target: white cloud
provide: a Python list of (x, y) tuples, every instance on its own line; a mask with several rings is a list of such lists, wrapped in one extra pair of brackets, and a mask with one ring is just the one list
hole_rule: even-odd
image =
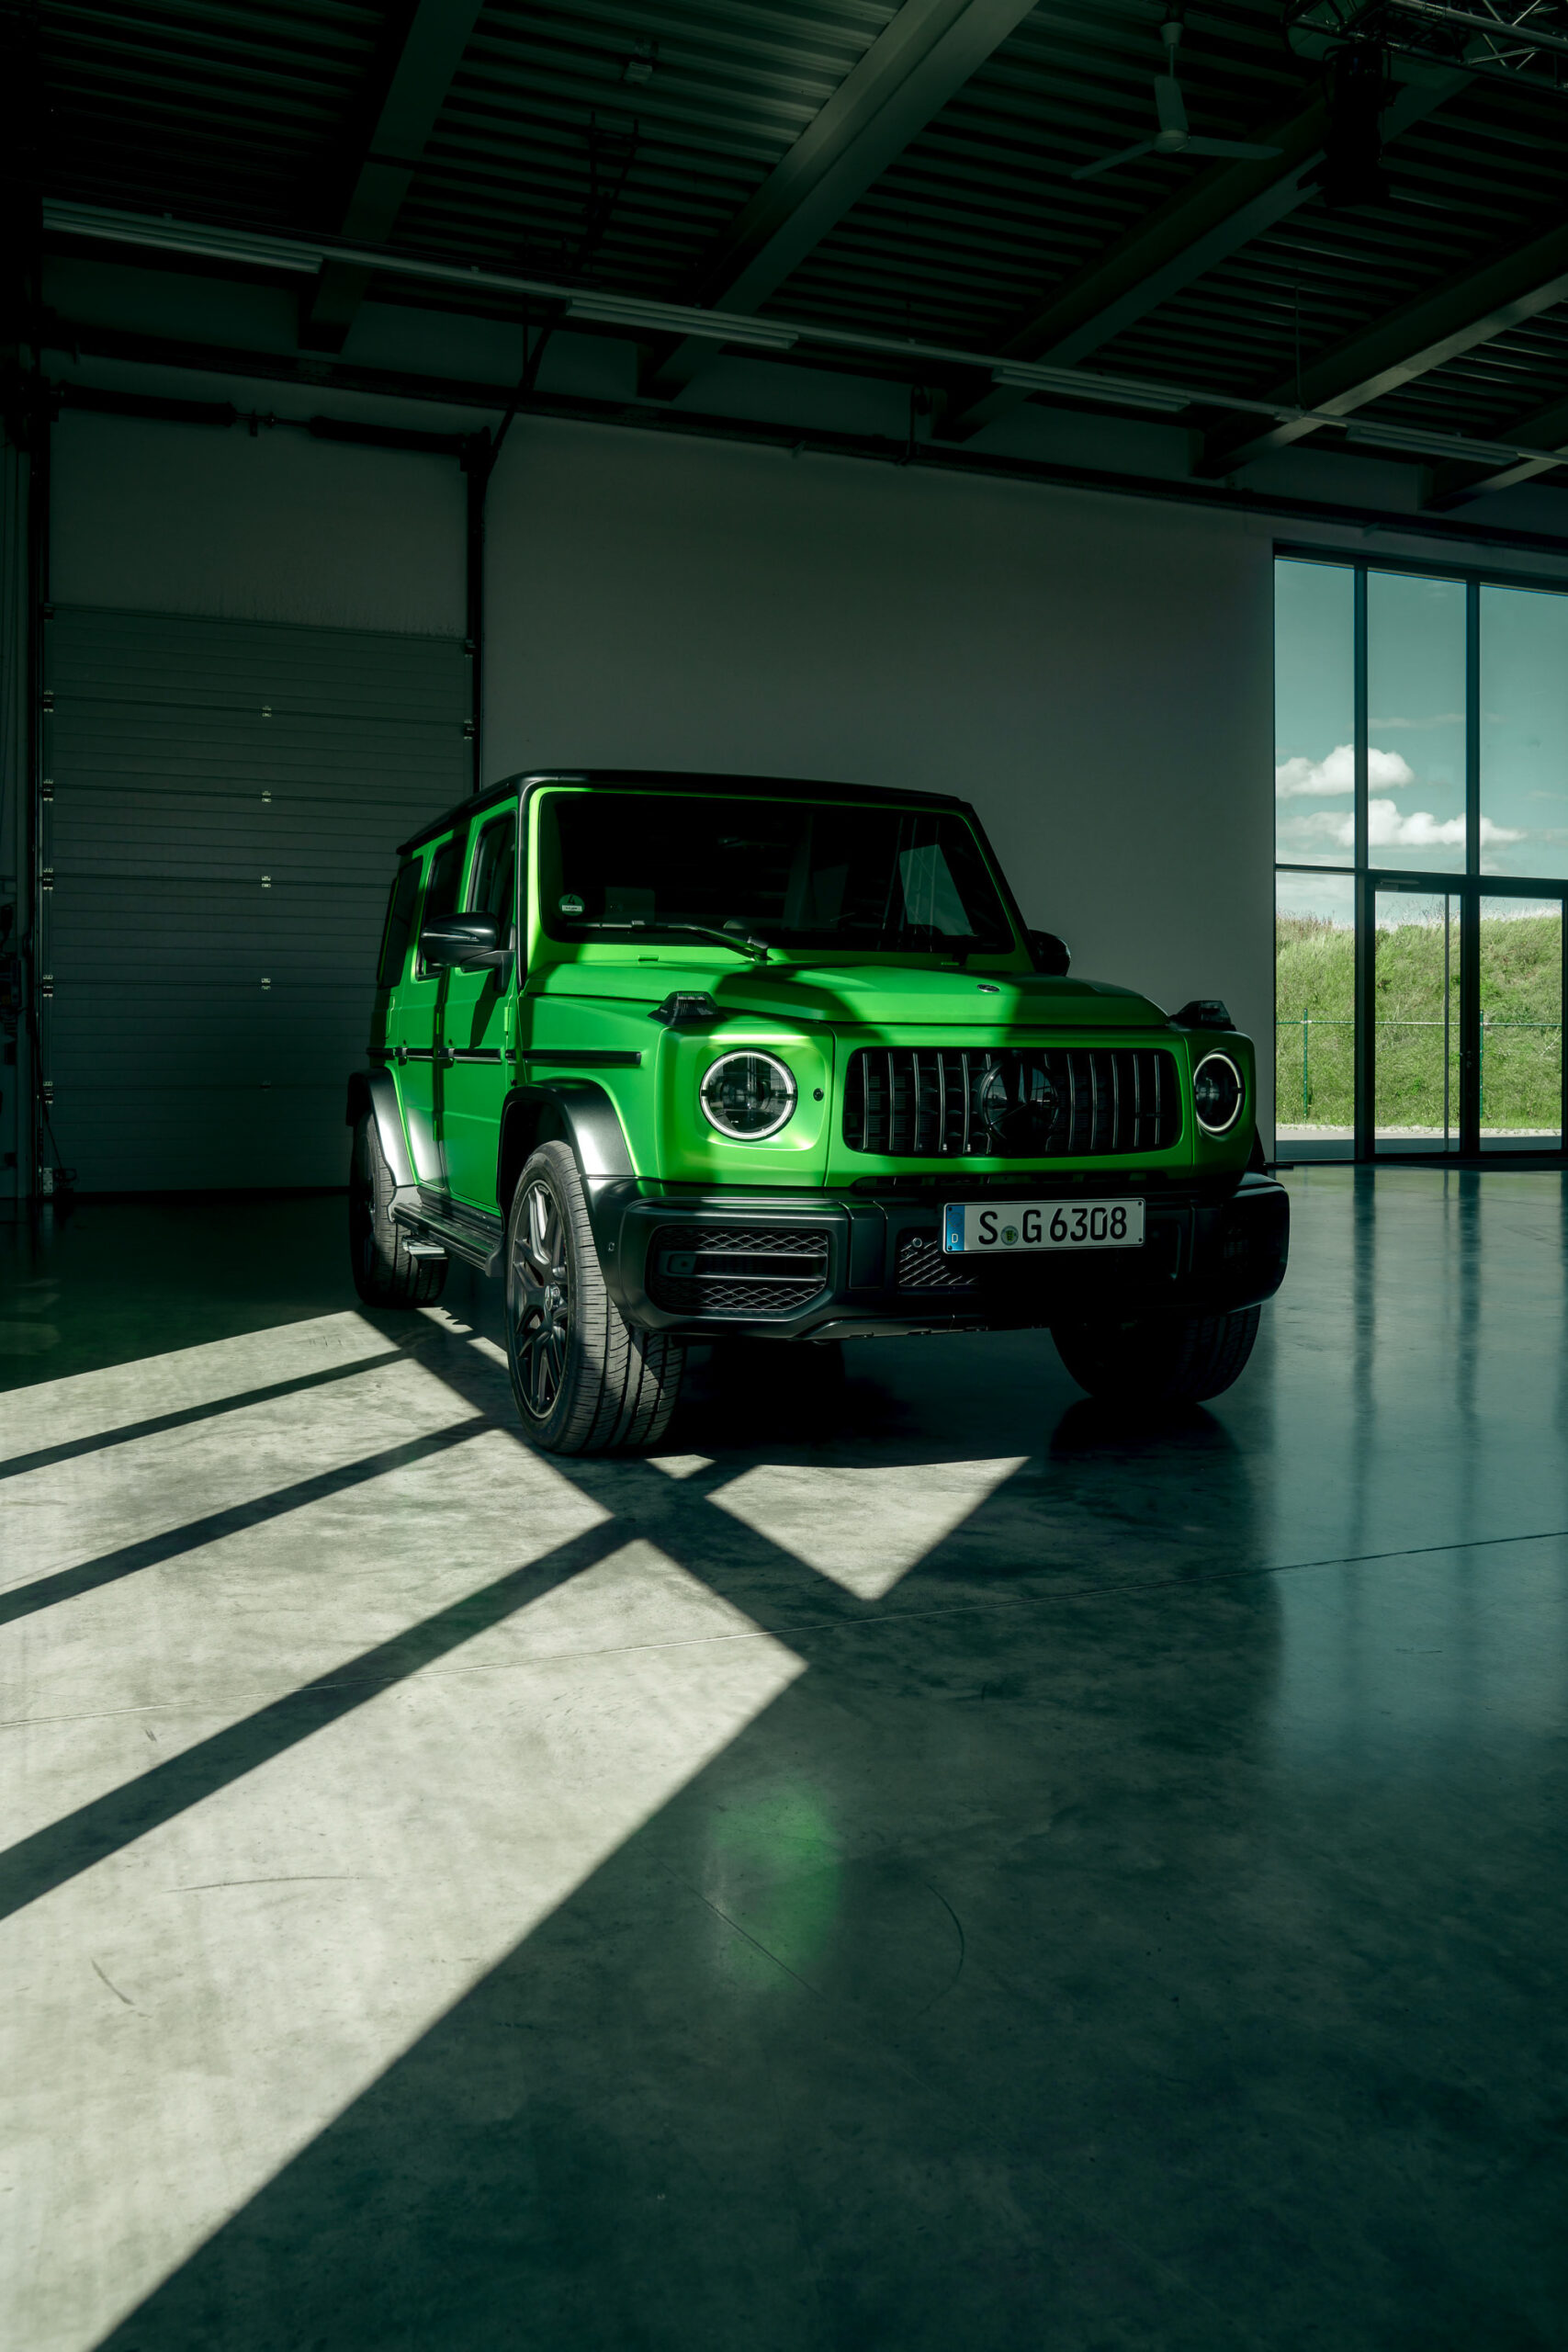
[[(1298, 754), (1276, 767), (1276, 794), (1280, 800), (1305, 797), (1334, 797), (1354, 791), (1354, 747), (1342, 743), (1318, 763)], [(1407, 762), (1399, 754), (1369, 746), (1368, 762), (1369, 782), (1372, 786), (1386, 790), (1414, 784), (1417, 778)]]
[[(1463, 816), (1439, 820), (1431, 812), (1417, 810), (1404, 814), (1391, 798), (1370, 798), (1368, 807), (1369, 845), (1373, 849), (1461, 846), (1467, 831)], [(1294, 843), (1330, 842), (1348, 849), (1354, 846), (1354, 819), (1336, 812), (1323, 811), (1297, 818), (1281, 829), (1281, 837)], [(1515, 842), (1526, 837), (1520, 831), (1500, 827), (1483, 816), (1481, 820), (1481, 846)]]

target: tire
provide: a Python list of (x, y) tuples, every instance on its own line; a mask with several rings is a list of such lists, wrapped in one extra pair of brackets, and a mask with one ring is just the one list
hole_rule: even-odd
[(357, 1293), (367, 1304), (378, 1307), (410, 1307), (432, 1303), (441, 1295), (449, 1266), (445, 1259), (412, 1258), (408, 1251), (409, 1236), (393, 1222), (390, 1212), (395, 1183), (380, 1146), (374, 1114), (367, 1111), (355, 1123), (350, 1174), (349, 1230), (353, 1277)]
[(504, 1258), (507, 1352), (514, 1396), (525, 1432), (543, 1451), (577, 1455), (646, 1450), (663, 1438), (676, 1406), (685, 1353), (680, 1341), (630, 1329), (609, 1296), (594, 1245), (581, 1173), (570, 1147), (554, 1140), (537, 1148), (523, 1168), (509, 1212)]
[(1261, 1309), (1256, 1306), (1226, 1314), (1145, 1317), (1115, 1323), (1062, 1325), (1052, 1332), (1063, 1363), (1072, 1378), (1093, 1396), (1108, 1402), (1145, 1409), (1193, 1405), (1220, 1395), (1233, 1385), (1248, 1363), (1259, 1327)]

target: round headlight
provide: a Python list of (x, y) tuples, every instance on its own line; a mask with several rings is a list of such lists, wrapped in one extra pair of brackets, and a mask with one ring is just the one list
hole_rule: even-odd
[(728, 1053), (710, 1066), (700, 1085), (700, 1099), (706, 1120), (721, 1134), (736, 1139), (759, 1140), (777, 1133), (793, 1114), (798, 1096), (795, 1080), (788, 1069), (772, 1055), (754, 1051)]
[(1244, 1094), (1243, 1080), (1235, 1064), (1223, 1053), (1213, 1052), (1201, 1061), (1194, 1074), (1193, 1088), (1194, 1109), (1200, 1126), (1209, 1135), (1221, 1136), (1233, 1128), (1241, 1110)]

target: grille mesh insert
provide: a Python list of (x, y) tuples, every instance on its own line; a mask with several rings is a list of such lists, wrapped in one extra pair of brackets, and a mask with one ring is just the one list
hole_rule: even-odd
[(909, 1228), (900, 1237), (897, 1259), (897, 1285), (901, 1288), (932, 1291), (972, 1291), (979, 1286), (979, 1276), (973, 1269), (966, 1270), (942, 1251), (937, 1228)]
[(1181, 1132), (1181, 1104), (1175, 1057), (1162, 1048), (1050, 1048), (979, 1051), (902, 1048), (858, 1050), (849, 1058), (842, 1131), (849, 1148), (897, 1157), (1086, 1158), (1168, 1149)]
[(829, 1275), (829, 1238), (824, 1230), (806, 1228), (668, 1226), (656, 1229), (649, 1247), (646, 1289), (651, 1300), (668, 1312), (785, 1315), (811, 1303), (826, 1286)]

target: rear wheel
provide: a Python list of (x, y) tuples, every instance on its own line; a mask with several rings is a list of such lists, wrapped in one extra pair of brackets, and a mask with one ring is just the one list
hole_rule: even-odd
[(581, 1176), (569, 1147), (550, 1141), (535, 1151), (522, 1171), (510, 1210), (505, 1248), (507, 1348), (514, 1397), (526, 1431), (544, 1450), (572, 1455), (641, 1450), (659, 1442), (669, 1426), (678, 1396), (685, 1354), (681, 1342), (628, 1328), (609, 1295), (594, 1245)]
[(1143, 1317), (1116, 1322), (1064, 1324), (1052, 1332), (1066, 1371), (1090, 1395), (1109, 1402), (1146, 1409), (1196, 1404), (1223, 1393), (1238, 1378), (1250, 1357), (1259, 1326), (1261, 1308), (1255, 1306), (1227, 1314)]
[(448, 1272), (446, 1259), (414, 1258), (408, 1251), (409, 1235), (393, 1222), (390, 1206), (396, 1185), (381, 1148), (374, 1114), (366, 1111), (355, 1125), (349, 1185), (349, 1231), (353, 1276), (360, 1298), (377, 1307), (413, 1306), (431, 1303), (440, 1296)]

